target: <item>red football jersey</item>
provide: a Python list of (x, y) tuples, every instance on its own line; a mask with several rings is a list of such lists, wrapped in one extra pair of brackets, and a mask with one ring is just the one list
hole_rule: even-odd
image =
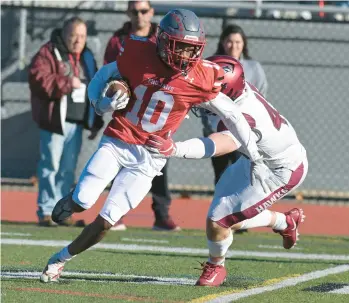
[(150, 134), (156, 134), (162, 137), (172, 134), (176, 131), (192, 106), (214, 99), (220, 91), (224, 73), (221, 67), (209, 61), (202, 60), (185, 76), (180, 73), (176, 74), (166, 65), (161, 61), (156, 52), (156, 44), (148, 39), (131, 36), (125, 40), (124, 48), (117, 58), (118, 69), (123, 78), (127, 81), (132, 91), (132, 95), (128, 104), (124, 110), (114, 112), (112, 120), (107, 127), (104, 134), (131, 144), (144, 144)]

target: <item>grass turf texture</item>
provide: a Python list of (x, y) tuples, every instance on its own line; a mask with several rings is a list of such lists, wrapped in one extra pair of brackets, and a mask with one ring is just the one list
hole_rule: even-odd
[[(348, 261), (327, 260), (327, 261), (311, 259), (307, 260), (280, 258), (236, 257), (228, 259), (226, 263), (229, 276), (226, 283), (221, 288), (201, 288), (188, 285), (153, 285), (153, 277), (178, 278), (196, 280), (202, 271), (194, 269), (200, 267), (198, 261), (202, 262), (207, 259), (202, 255), (180, 254), (175, 252), (143, 251), (124, 251), (97, 248), (83, 253), (66, 264), (65, 272), (81, 272), (67, 276), (63, 274), (61, 282), (52, 284), (42, 284), (36, 279), (12, 278), (2, 277), (2, 302), (66, 302), (132, 302), (187, 302), (193, 300), (204, 302), (208, 296), (224, 292), (235, 292), (250, 288), (267, 285), (290, 277), (347, 263)], [(206, 248), (205, 234), (201, 231), (184, 231), (176, 234), (150, 231), (146, 229), (129, 229), (123, 232), (110, 232), (102, 243), (148, 245), (162, 247)], [(329, 294), (303, 290), (324, 283), (349, 283), (349, 274), (347, 272), (311, 281), (287, 288), (242, 299), (238, 302), (280, 302), (285, 299), (289, 302), (347, 302), (348, 295)], [(48, 259), (59, 247), (12, 245), (4, 244), (1, 253), (3, 273), (9, 272), (42, 271)], [(71, 241), (80, 233), (82, 229), (65, 227), (51, 228), (44, 228), (29, 224), (18, 225), (14, 224), (1, 224), (2, 239), (59, 240)], [(334, 237), (302, 237), (297, 250), (286, 251), (295, 253), (314, 254), (348, 254), (349, 239)], [(272, 233), (251, 233), (235, 236), (231, 250), (242, 250), (272, 252), (287, 252), (280, 248), (282, 240), (279, 235)], [(118, 276), (100, 276), (104, 273), (119, 274)], [(18, 235), (5, 233), (18, 233), (31, 235)], [(152, 240), (161, 242), (139, 242)]]

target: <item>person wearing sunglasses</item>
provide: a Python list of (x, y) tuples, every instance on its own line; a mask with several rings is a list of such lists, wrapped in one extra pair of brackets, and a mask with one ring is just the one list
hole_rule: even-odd
[[(146, 37), (155, 40), (155, 36), (157, 28), (157, 23), (152, 23), (151, 21), (154, 14), (154, 10), (151, 5), (150, 1), (128, 1), (127, 15), (131, 19), (123, 25), (123, 27), (116, 31), (109, 41), (105, 52), (104, 61), (104, 65), (114, 61), (119, 53), (125, 38), (131, 34), (140, 37)], [(155, 217), (155, 222), (153, 226), (153, 230), (168, 231), (179, 231), (180, 227), (175, 223), (169, 215), (169, 209), (171, 202), (171, 196), (168, 188), (167, 173), (167, 163), (162, 170), (162, 175), (156, 176), (153, 180), (151, 191), (153, 200), (152, 207)], [(127, 229), (122, 217), (111, 229), (118, 231)]]
[(156, 33), (157, 24), (151, 22), (154, 14), (154, 10), (151, 5), (150, 1), (128, 1), (128, 8), (126, 13), (130, 20), (130, 21), (125, 22), (122, 28), (118, 29), (110, 39), (107, 45), (104, 57), (104, 64), (107, 64), (111, 62), (115, 61), (117, 55), (118, 55), (124, 39), (128, 35), (132, 34), (136, 36), (143, 37), (154, 38)]

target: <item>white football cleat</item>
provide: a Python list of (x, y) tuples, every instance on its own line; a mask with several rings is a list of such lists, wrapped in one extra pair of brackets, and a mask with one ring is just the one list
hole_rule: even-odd
[(44, 283), (57, 282), (60, 277), (61, 273), (62, 272), (64, 268), (65, 262), (61, 262), (58, 258), (58, 253), (55, 253), (49, 260), (47, 264), (40, 277), (40, 281)]

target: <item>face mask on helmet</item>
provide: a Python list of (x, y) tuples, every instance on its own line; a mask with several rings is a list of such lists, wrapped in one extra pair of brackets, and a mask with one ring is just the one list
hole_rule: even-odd
[(187, 72), (197, 64), (201, 58), (204, 47), (206, 43), (204, 30), (197, 16), (191, 11), (183, 9), (177, 9), (169, 12), (161, 21), (159, 25), (157, 37), (157, 51), (161, 59), (174, 70), (180, 72)]
[(181, 72), (185, 72), (195, 66), (202, 56), (202, 53), (204, 48), (205, 42), (192, 41), (192, 40), (177, 39), (172, 37), (165, 32), (162, 32), (158, 38), (158, 51), (161, 59), (173, 69)]

